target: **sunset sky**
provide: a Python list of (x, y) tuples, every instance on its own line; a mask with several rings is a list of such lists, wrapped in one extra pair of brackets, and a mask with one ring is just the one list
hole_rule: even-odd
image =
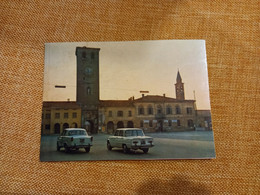
[[(132, 96), (136, 98), (141, 97), (140, 90), (149, 91), (149, 95), (161, 95), (166, 94), (167, 97), (175, 98), (175, 86), (177, 73), (179, 69), (184, 85), (185, 95), (185, 99), (194, 99), (193, 91), (195, 90), (197, 106), (198, 109), (210, 109), (208, 81), (208, 76), (206, 60), (205, 41), (201, 40), (163, 40), (159, 41), (142, 41), (120, 42), (96, 42), (64, 43), (45, 43), (45, 61), (44, 84), (44, 90), (43, 101), (68, 101), (66, 100), (76, 101), (76, 57), (75, 53), (76, 47), (80, 47), (84, 46), (89, 47), (100, 48), (99, 61), (100, 59), (100, 100), (126, 100)], [(55, 85), (63, 85), (67, 88), (55, 88)]]

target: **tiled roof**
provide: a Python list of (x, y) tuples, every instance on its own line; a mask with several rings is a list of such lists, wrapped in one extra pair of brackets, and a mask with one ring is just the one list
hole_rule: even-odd
[(133, 107), (133, 101), (129, 100), (100, 100), (100, 107)]
[(179, 102), (196, 101), (194, 100), (177, 100), (177, 99), (164, 96), (154, 95), (148, 95), (143, 97), (142, 97), (135, 100), (137, 102)]
[(53, 101), (51, 102), (43, 102), (43, 107), (46, 108), (57, 108), (72, 109), (77, 109), (81, 107), (77, 104), (76, 103), (76, 102), (60, 101)]

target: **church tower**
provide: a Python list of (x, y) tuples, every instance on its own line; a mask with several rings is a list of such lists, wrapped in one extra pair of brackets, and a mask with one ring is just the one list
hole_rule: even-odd
[(100, 48), (76, 47), (77, 70), (77, 84), (76, 101), (81, 107), (81, 127), (86, 128), (88, 132), (93, 133), (98, 133), (98, 116), (99, 94), (99, 54)]
[(182, 79), (178, 70), (176, 81), (175, 87), (176, 93), (176, 99), (179, 100), (183, 100), (185, 99), (184, 92), (184, 83), (182, 83)]

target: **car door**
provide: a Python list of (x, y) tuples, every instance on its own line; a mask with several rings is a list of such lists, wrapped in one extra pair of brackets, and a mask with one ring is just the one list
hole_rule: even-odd
[(119, 132), (117, 129), (114, 135), (115, 136), (110, 136), (109, 140), (112, 147), (117, 147), (117, 139)]
[(59, 145), (62, 146), (64, 145), (64, 136), (66, 132), (66, 130), (64, 130), (58, 138)]
[(122, 147), (122, 146), (124, 143), (124, 134), (123, 136), (124, 132), (125, 131), (121, 130), (119, 131), (119, 135), (117, 139), (117, 147)]

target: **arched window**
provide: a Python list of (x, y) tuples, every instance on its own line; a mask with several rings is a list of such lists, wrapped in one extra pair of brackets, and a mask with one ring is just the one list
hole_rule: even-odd
[(111, 121), (110, 120), (107, 124), (107, 132), (109, 133), (113, 133), (114, 131), (114, 123)]
[(69, 124), (68, 123), (64, 123), (63, 126), (63, 130), (67, 128), (69, 128)]
[(181, 114), (181, 110), (179, 105), (178, 104), (175, 108), (176, 112), (176, 114)]
[(117, 124), (117, 128), (124, 128), (124, 124), (123, 121), (119, 121)]
[(148, 111), (147, 109), (148, 112), (148, 115), (153, 115), (153, 108), (150, 104), (148, 107)]
[(141, 104), (138, 108), (138, 114), (140, 115), (144, 115), (144, 108)]
[(166, 108), (166, 114), (168, 115), (172, 114), (172, 108), (169, 104)]
[(127, 124), (127, 128), (133, 128), (134, 126), (134, 125), (132, 121), (128, 121)]
[(72, 123), (72, 128), (77, 128), (78, 126), (76, 122)]

